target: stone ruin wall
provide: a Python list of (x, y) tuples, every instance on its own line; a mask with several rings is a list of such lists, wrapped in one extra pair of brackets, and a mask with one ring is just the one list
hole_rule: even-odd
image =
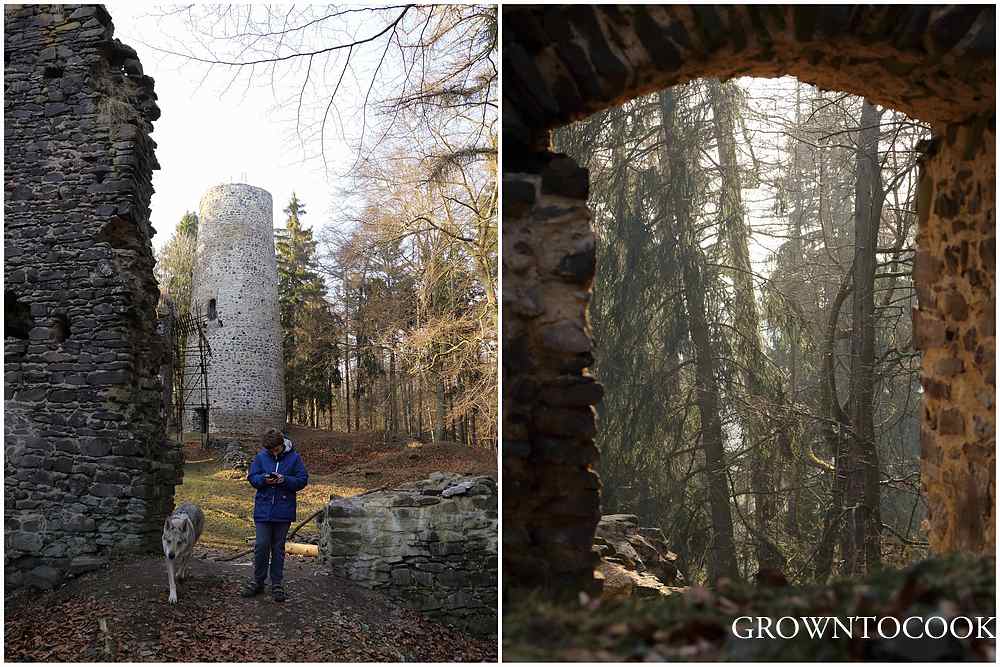
[(938, 552), (962, 548), (993, 552), (995, 529), (994, 312), (995, 6), (770, 6), (505, 6), (504, 10), (503, 322), (503, 387), (504, 573), (519, 586), (568, 591), (600, 588), (590, 541), (600, 516), (594, 407), (604, 392), (586, 370), (594, 360), (587, 312), (595, 266), (588, 197), (588, 173), (567, 156), (550, 152), (550, 130), (637, 96), (700, 77), (773, 76), (791, 74), (825, 89), (848, 90), (931, 123), (936, 138), (924, 163), (919, 244), (922, 253), (913, 275), (921, 299), (915, 329), (924, 357), (923, 478), (930, 502), (931, 544)]
[(101, 6), (5, 6), (5, 228), (5, 395), (4, 568), (6, 589), (27, 585), (52, 586), (66, 574), (98, 567), (111, 551), (144, 549), (158, 544), (163, 519), (173, 505), (173, 488), (182, 476), (181, 450), (164, 439), (158, 375), (162, 347), (155, 333), (158, 290), (154, 277), (149, 210), (152, 170), (158, 169), (150, 132), (159, 114), (152, 79), (144, 75), (134, 50), (113, 38), (112, 19)]
[[(212, 352), (208, 375), (210, 432), (249, 437), (256, 446), (258, 436), (268, 428), (282, 428), (285, 420), (284, 373), (277, 289), (278, 280), (273, 231), (272, 196), (263, 189), (243, 184), (222, 184), (209, 189), (200, 201), (198, 246), (193, 281), (193, 305), (207, 314), (209, 301), (215, 298), (217, 318), (208, 322), (207, 338)], [(190, 406), (185, 410), (189, 429), (196, 430), (194, 410)], [(196, 389), (194, 401), (202, 393)]]
[(962, 551), (993, 553), (995, 549), (996, 513), (995, 480), (996, 445), (995, 436), (995, 315), (996, 309), (995, 116), (987, 114), (962, 125), (951, 125), (927, 147), (922, 163), (918, 203), (918, 249), (912, 268), (920, 307), (913, 312), (914, 346), (922, 352), (923, 415), (921, 430), (921, 479), (929, 507), (929, 538), (933, 552)]
[(504, 474), (504, 572), (512, 572), (524, 586), (586, 587), (599, 560), (590, 547), (600, 515), (599, 478), (592, 468), (599, 456), (594, 443), (596, 416), (593, 406), (603, 397), (603, 388), (584, 370), (593, 364), (587, 309), (595, 267), (595, 243), (587, 201), (589, 173), (564, 156), (545, 154), (521, 173), (504, 174), (503, 293), (504, 348), (502, 353), (504, 442), (501, 456)]
[(463, 477), (455, 474), (435, 473), (428, 479), (387, 490), (332, 500), (320, 516), (320, 559), (333, 573), (389, 595), (433, 618), (465, 628), (482, 635), (496, 634), (497, 625), (498, 537), (497, 482), (489, 477)]

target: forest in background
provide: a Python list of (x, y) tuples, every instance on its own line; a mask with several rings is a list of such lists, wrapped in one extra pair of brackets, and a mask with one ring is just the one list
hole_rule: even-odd
[(911, 345), (910, 309), (916, 304), (911, 275), (916, 218), (916, 143), (930, 135), (925, 125), (847, 94), (822, 92), (788, 78), (770, 82), (741, 78), (733, 82), (702, 80), (641, 97), (554, 132), (554, 146), (590, 170), (590, 201), (598, 247), (598, 267), (590, 313), (597, 361), (591, 371), (606, 388), (597, 437), (604, 513), (637, 513), (641, 525), (662, 528), (688, 580), (748, 579), (775, 570), (793, 581), (824, 581), (832, 575), (852, 576), (916, 560), (927, 553), (919, 475), (919, 357)]
[[(374, 19), (386, 21), (388, 40), (371, 80), (373, 88), (390, 47), (401, 63), (401, 75), (380, 98), (366, 99), (378, 140), (358, 139), (356, 168), (343, 184), (331, 188), (331, 198), (343, 202), (338, 226), (328, 225), (293, 194), (285, 209), (284, 225), (275, 230), (285, 374), (286, 413), (290, 423), (344, 431), (365, 430), (495, 448), (497, 412), (497, 7), (466, 6), (407, 7), (391, 17), (373, 10)], [(186, 214), (157, 258), (157, 277), (181, 314), (190, 311), (192, 271), (197, 241), (197, 215)], [(325, 111), (307, 119), (300, 115), (316, 55), (304, 47), (289, 57), (308, 64), (299, 100), (300, 138), (326, 163), (324, 136), (340, 81), (324, 94)], [(341, 15), (311, 17), (309, 8), (298, 19), (308, 28)], [(272, 66), (281, 48), (289, 48), (282, 34), (273, 32)], [(236, 44), (247, 35), (241, 24), (228, 39)], [(298, 36), (306, 28), (284, 31)], [(349, 51), (342, 71), (352, 63)], [(268, 47), (252, 41), (254, 50)]]

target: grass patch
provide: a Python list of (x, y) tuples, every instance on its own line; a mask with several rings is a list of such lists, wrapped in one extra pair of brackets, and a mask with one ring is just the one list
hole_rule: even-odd
[[(187, 501), (197, 504), (205, 512), (206, 523), (201, 542), (208, 546), (241, 549), (248, 547), (248, 540), (252, 541), (255, 531), (253, 520), (253, 500), (255, 492), (243, 475), (234, 475), (216, 462), (186, 464), (183, 484), (175, 489), (175, 500), (177, 504)], [(332, 494), (344, 496), (360, 493), (366, 489), (338, 484), (331, 475), (311, 476), (308, 486), (297, 494), (297, 521), (301, 521), (324, 506)], [(296, 540), (301, 536), (319, 535), (315, 522), (310, 522), (299, 531)]]

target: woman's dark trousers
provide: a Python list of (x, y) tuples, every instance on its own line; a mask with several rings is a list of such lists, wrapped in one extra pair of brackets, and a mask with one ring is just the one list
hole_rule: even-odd
[(281, 584), (283, 579), (283, 571), (285, 556), (285, 542), (290, 526), (290, 522), (255, 522), (256, 530), (256, 537), (254, 553), (254, 578), (258, 584), (263, 584), (269, 573), (272, 586)]

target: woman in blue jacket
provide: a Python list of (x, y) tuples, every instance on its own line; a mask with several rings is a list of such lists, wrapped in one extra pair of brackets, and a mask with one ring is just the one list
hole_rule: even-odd
[(266, 577), (270, 574), (273, 600), (283, 602), (288, 598), (282, 586), (285, 552), (285, 542), (291, 523), (296, 519), (296, 492), (305, 487), (308, 480), (308, 474), (301, 458), (290, 441), (275, 429), (270, 429), (262, 437), (263, 450), (256, 455), (249, 468), (248, 481), (256, 490), (253, 516), (256, 529), (254, 564), (254, 577), (240, 593), (245, 597), (251, 597), (264, 591)]

